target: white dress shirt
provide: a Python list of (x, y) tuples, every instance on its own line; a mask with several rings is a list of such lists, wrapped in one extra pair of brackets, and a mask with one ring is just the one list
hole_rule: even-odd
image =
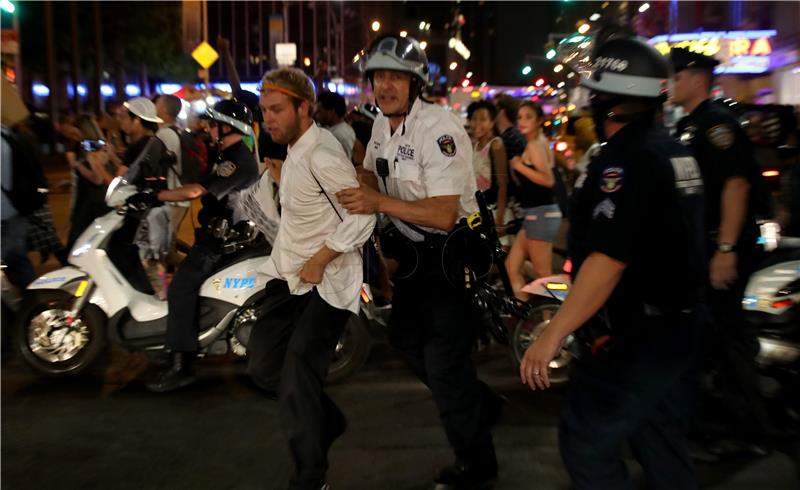
[[(294, 145), (289, 147), (287, 157), (282, 167), (279, 188), (279, 197), (281, 205), (281, 220), (271, 255), (261, 270), (269, 277), (287, 281), (291, 294), (301, 295), (311, 291), (314, 285), (300, 281), (299, 273), (308, 260), (324, 246), (342, 254), (326, 265), (321, 283), (316, 287), (322, 299), (333, 307), (357, 313), (359, 309), (359, 294), (363, 280), (363, 272), (361, 248), (372, 233), (376, 220), (374, 215), (352, 215), (339, 205), (335, 195), (338, 191), (359, 186), (353, 164), (348, 160), (340, 144), (329, 131), (312, 124)], [(321, 184), (331, 203), (320, 190)]]
[[(371, 139), (367, 145), (363, 166), (377, 175), (376, 158), (386, 158), (389, 166), (389, 174), (384, 185), (383, 179), (378, 175), (379, 188), (382, 192), (405, 201), (416, 201), (432, 197), (452, 195), (460, 195), (460, 207), (458, 219), (479, 210), (475, 199), (476, 185), (473, 169), (473, 148), (468, 136), (457, 117), (437, 105), (425, 103), (417, 99), (402, 124), (392, 134), (388, 118), (379, 113), (373, 126)], [(401, 232), (414, 241), (420, 241), (423, 237), (396, 219), (390, 217)], [(418, 226), (428, 232), (443, 234), (442, 230)]]

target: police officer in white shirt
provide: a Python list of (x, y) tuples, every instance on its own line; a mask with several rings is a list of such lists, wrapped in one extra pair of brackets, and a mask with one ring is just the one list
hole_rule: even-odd
[(463, 288), (449, 280), (443, 270), (442, 250), (447, 234), (461, 218), (477, 210), (475, 198), (476, 186), (472, 171), (472, 144), (456, 116), (420, 98), (428, 77), (428, 59), (417, 41), (409, 37), (386, 36), (373, 43), (363, 68), (373, 87), (377, 104), (382, 112), (376, 119), (364, 161), (364, 169), (377, 175), (363, 174), (364, 185), (338, 193), (337, 198), (349, 212), (360, 214), (383, 213), (392, 221), (381, 230), (381, 251), (399, 261), (399, 268), (393, 279), (395, 288), (389, 335), (391, 344), (402, 353), (415, 373), (431, 390), (449, 441), (454, 448), (456, 463), (440, 471), (434, 480), (437, 490), (490, 488), (497, 476), (497, 463), (490, 431), (501, 411), (502, 400), (479, 380), (470, 357), (476, 334), (472, 311)]
[(277, 392), (280, 422), (286, 433), (295, 467), (289, 486), (291, 490), (315, 490), (326, 488), (327, 452), (334, 440), (345, 431), (344, 415), (322, 389), (332, 355), (348, 318), (359, 309), (359, 295), (363, 276), (361, 248), (372, 233), (375, 223), (374, 215), (352, 215), (334, 201), (335, 192), (358, 185), (355, 170), (338, 142), (330, 132), (315, 125), (312, 119), (315, 96), (312, 81), (301, 71), (292, 67), (269, 71), (262, 80), (260, 106), (271, 137), (276, 143), (289, 145), (286, 159), (278, 169), (271, 159), (270, 173), (279, 181), (280, 223), (270, 256), (262, 270), (271, 278), (265, 288), (266, 302), (259, 318), (265, 320), (254, 327), (248, 345), (250, 375), (259, 387)]

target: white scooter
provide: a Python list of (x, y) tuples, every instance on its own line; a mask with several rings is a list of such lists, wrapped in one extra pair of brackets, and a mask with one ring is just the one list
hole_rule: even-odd
[[(127, 202), (139, 190), (118, 177), (110, 185), (105, 199), (112, 211), (98, 218), (81, 234), (68, 258), (70, 265), (41, 276), (30, 285), (16, 319), (15, 344), (25, 362), (41, 374), (53, 376), (77, 375), (85, 371), (102, 355), (108, 340), (129, 349), (156, 353), (165, 351), (168, 304), (155, 295), (143, 269), (133, 237), (146, 209)], [(250, 332), (259, 315), (258, 307), (262, 298), (266, 277), (258, 270), (272, 249), (266, 241), (257, 239), (255, 227), (250, 223), (232, 229), (219, 229), (219, 238), (223, 239), (225, 256), (214, 272), (204, 281), (199, 294), (199, 342), (201, 355), (224, 355), (230, 352), (244, 357)], [(369, 341), (357, 316), (346, 328), (329, 374), (333, 381), (353, 371), (347, 352), (363, 350), (351, 348), (348, 343)]]

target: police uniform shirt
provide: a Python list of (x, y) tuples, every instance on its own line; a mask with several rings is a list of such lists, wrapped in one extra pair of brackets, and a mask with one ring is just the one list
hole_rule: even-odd
[(329, 131), (313, 125), (288, 150), (287, 157), (282, 167), (279, 188), (279, 196), (281, 207), (280, 223), (270, 256), (261, 270), (271, 279), (285, 279), (292, 294), (301, 295), (311, 291), (315, 285), (300, 281), (299, 273), (308, 260), (324, 246), (341, 254), (325, 266), (322, 282), (315, 286), (322, 299), (333, 307), (359, 313), (359, 294), (363, 281), (361, 247), (371, 235), (375, 225), (375, 215), (350, 214), (338, 204), (335, 194), (343, 189), (359, 187), (355, 170), (338, 141)]
[(627, 326), (636, 323), (635, 311), (641, 313), (644, 304), (659, 310), (672, 311), (694, 306), (699, 300), (700, 291), (705, 281), (706, 260), (703, 227), (703, 184), (698, 164), (687, 149), (677, 143), (663, 130), (627, 125), (615, 134), (600, 150), (576, 184), (573, 200), (569, 246), (576, 276), (585, 259), (593, 252), (601, 253), (626, 264), (622, 277), (607, 303), (607, 311), (615, 325)]
[(240, 141), (222, 151), (221, 160), (214, 167), (211, 173), (202, 183), (207, 192), (220, 202), (227, 196), (227, 207), (233, 211), (233, 222), (237, 223), (246, 218), (238, 205), (239, 193), (259, 180), (258, 166), (254, 155), (244, 143)]
[[(478, 210), (474, 195), (477, 189), (472, 167), (473, 150), (469, 137), (456, 116), (437, 105), (425, 103), (417, 99), (402, 124), (392, 133), (388, 117), (378, 114), (373, 127), (371, 139), (367, 146), (363, 167), (377, 174), (376, 159), (385, 158), (389, 165), (389, 176), (384, 180), (378, 175), (379, 189), (388, 195), (406, 201), (415, 201), (438, 196), (459, 195), (460, 199), (459, 219)], [(401, 232), (414, 241), (422, 241), (422, 236), (395, 218), (391, 218)], [(442, 234), (442, 230), (418, 226), (429, 232)]]
[[(677, 126), (677, 137), (681, 143), (691, 148), (700, 166), (704, 181), (706, 195), (708, 196), (706, 222), (708, 229), (714, 232), (719, 228), (721, 197), (726, 180), (733, 177), (744, 177), (753, 185), (755, 174), (758, 170), (749, 143), (735, 115), (720, 103), (707, 99), (694, 109), (692, 113), (681, 119)], [(753, 193), (751, 188), (751, 202)]]

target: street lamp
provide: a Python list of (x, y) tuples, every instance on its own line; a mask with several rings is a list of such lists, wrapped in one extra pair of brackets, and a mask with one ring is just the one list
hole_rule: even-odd
[(523, 67), (522, 71), (522, 75), (529, 75), (532, 71), (532, 67), (529, 65), (527, 65)]
[(309, 67), (311, 66), (311, 59), (308, 57), (304, 57), (303, 63), (304, 61), (304, 66)]
[(594, 13), (590, 16), (589, 20), (593, 22), (594, 22), (600, 19), (601, 17), (602, 16), (598, 13)]
[(584, 23), (579, 26), (578, 31), (581, 34), (585, 34), (590, 30), (591, 26), (587, 23)]
[(556, 73), (558, 73), (562, 71), (564, 67), (562, 64), (559, 64), (555, 66), (553, 70)]
[(371, 28), (373, 32), (377, 32), (379, 31), (381, 27), (381, 23), (378, 21), (376, 20), (372, 22), (371, 27)]
[(408, 31), (402, 30), (399, 34), (401, 38), (403, 38), (407, 37), (408, 33), (406, 32)]
[(425, 41), (421, 41), (420, 44), (421, 49), (426, 50), (427, 46), (427, 42)]
[(546, 55), (545, 55), (548, 60), (556, 57), (557, 53), (555, 49), (551, 49), (547, 51)]
[(469, 71), (468, 73), (467, 71), (466, 78), (469, 79), (473, 76), (473, 72), (472, 71)]
[(458, 65), (456, 61), (450, 63), (449, 68), (451, 71), (456, 69)]
[(639, 13), (643, 13), (649, 9), (650, 7), (649, 3), (644, 3), (638, 8)]

